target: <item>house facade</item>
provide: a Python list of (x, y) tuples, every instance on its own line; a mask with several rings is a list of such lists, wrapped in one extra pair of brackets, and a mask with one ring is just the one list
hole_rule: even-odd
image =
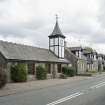
[[(70, 47), (68, 48), (67, 48), (69, 52), (67, 58), (68, 59), (70, 60), (74, 68), (76, 69), (77, 73), (78, 74), (82, 74), (86, 73), (87, 65), (87, 61), (85, 56), (84, 56), (82, 47)], [(66, 53), (66, 55), (67, 55), (67, 54)], [(70, 57), (70, 55), (71, 55), (71, 56)], [(74, 62), (74, 60), (75, 60), (75, 61)]]
[(98, 64), (98, 71), (103, 71), (105, 63), (105, 58), (103, 54), (97, 54)]
[(86, 56), (87, 62), (87, 71), (96, 71), (97, 73), (98, 69), (98, 63), (97, 56), (97, 52), (93, 51), (90, 51), (86, 49), (84, 49), (84, 55)]
[(90, 51), (84, 48), (80, 47), (68, 47), (70, 48), (66, 48), (66, 55), (67, 57), (66, 58), (71, 61), (73, 67), (76, 69), (78, 75), (79, 74), (84, 74), (84, 73), (93, 71), (97, 72), (99, 67), (99, 62), (101, 66), (102, 69), (103, 67), (103, 61), (102, 63), (103, 59), (104, 58), (100, 58), (100, 62), (97, 58), (97, 52), (95, 51), (90, 50)]

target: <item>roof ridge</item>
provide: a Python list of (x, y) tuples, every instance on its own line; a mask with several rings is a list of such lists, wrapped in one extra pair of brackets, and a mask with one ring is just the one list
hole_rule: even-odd
[(7, 43), (9, 44), (22, 46), (35, 48), (41, 49), (48, 50), (47, 48), (43, 48), (30, 45), (18, 43), (12, 42), (1, 40), (0, 41), (0, 42)]

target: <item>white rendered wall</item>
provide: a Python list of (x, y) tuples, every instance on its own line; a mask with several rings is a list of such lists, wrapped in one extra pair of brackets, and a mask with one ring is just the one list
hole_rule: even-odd
[(76, 55), (78, 58), (78, 51), (76, 51)]
[(54, 47), (50, 47), (50, 49), (53, 53), (54, 51)]
[(64, 47), (62, 47), (62, 58), (64, 58)]
[(55, 38), (55, 44), (53, 45), (58, 45), (58, 38)]
[(54, 43), (53, 39), (50, 39), (50, 46), (54, 44), (53, 41)]
[(55, 53), (58, 57), (58, 46), (55, 46)]

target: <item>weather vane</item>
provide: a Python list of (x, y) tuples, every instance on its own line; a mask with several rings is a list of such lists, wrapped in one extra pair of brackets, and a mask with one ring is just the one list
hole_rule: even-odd
[(56, 17), (56, 21), (58, 21), (58, 17), (59, 18), (57, 14), (55, 15)]

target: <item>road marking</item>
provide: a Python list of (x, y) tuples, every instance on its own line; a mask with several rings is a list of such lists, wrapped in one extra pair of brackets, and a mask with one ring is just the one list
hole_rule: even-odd
[(84, 94), (85, 93), (80, 92), (76, 92), (78, 93), (75, 93), (66, 97), (60, 99), (51, 103), (45, 105), (56, 105), (60, 103), (64, 102), (71, 99)]
[[(57, 100), (47, 104), (45, 105), (56, 105), (71, 99), (74, 98), (79, 97), (77, 96), (83, 95), (85, 91), (81, 92), (79, 92), (75, 93), (63, 98)], [(96, 85), (94, 85), (90, 87), (92, 89), (99, 88), (103, 86), (105, 86), (105, 82), (102, 82)]]
[(105, 82), (101, 82), (103, 83), (100, 83), (96, 85), (89, 87), (92, 89), (97, 88), (101, 88), (99, 87), (105, 86)]

